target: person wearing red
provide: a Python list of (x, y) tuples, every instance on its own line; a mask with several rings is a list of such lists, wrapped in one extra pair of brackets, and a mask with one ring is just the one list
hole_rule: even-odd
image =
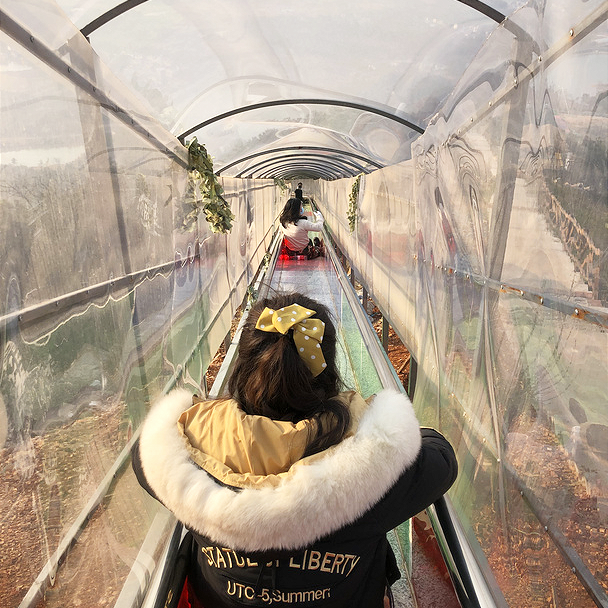
[(310, 221), (304, 214), (301, 201), (295, 198), (291, 198), (287, 202), (279, 218), (280, 224), (280, 228), (284, 238), (284, 242), (288, 255), (305, 255), (310, 259), (318, 256), (319, 254), (308, 235), (309, 231), (318, 232), (322, 230), (324, 220), (320, 212), (315, 212), (315, 221)]

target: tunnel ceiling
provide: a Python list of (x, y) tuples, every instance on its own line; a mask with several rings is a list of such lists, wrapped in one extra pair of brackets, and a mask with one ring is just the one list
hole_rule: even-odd
[(410, 158), (412, 142), (423, 132), (491, 32), (523, 4), (525, 0), (450, 0), (349, 2), (313, 0), (298, 3), (270, 0), (224, 0), (220, 1), (164, 0), (57, 0), (59, 4), (107, 66), (146, 104), (151, 115), (184, 143), (196, 136), (214, 158), (214, 171), (227, 176), (337, 179), (369, 171)]

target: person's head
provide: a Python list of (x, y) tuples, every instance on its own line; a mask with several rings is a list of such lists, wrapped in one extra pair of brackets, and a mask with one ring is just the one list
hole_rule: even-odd
[[(246, 413), (266, 416), (272, 419), (296, 422), (308, 418), (320, 419), (322, 414), (330, 414), (330, 427), (318, 425), (317, 434), (309, 444), (307, 453), (313, 453), (338, 442), (345, 433), (350, 421), (348, 409), (338, 400), (334, 400), (343, 386), (336, 364), (336, 330), (327, 308), (320, 303), (300, 293), (290, 293), (259, 300), (251, 309), (242, 330), (237, 359), (228, 386), (230, 394)], [(326, 366), (316, 377), (305, 363), (294, 342), (294, 329), (289, 329), (286, 334), (256, 329), (256, 323), (266, 308), (277, 311), (295, 304), (314, 311), (309, 320), (320, 319), (325, 325), (321, 347)]]
[(301, 189), (302, 188), (302, 184), (300, 181), (298, 184), (298, 189)]
[(306, 219), (302, 211), (302, 201), (294, 197), (288, 200), (280, 216), (280, 222), (285, 227), (291, 223), (296, 223), (300, 219)]

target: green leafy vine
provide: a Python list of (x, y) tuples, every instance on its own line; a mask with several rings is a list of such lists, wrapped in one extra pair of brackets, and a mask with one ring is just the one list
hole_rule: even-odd
[(358, 208), (357, 204), (362, 174), (359, 174), (355, 180), (352, 187), (351, 192), (349, 196), (349, 205), (347, 215), (350, 231), (351, 232), (355, 231), (358, 215)]
[(188, 183), (184, 199), (184, 218), (181, 226), (188, 231), (194, 230), (201, 208), (204, 213), (213, 233), (228, 233), (231, 229), (234, 216), (227, 201), (223, 197), (223, 189), (213, 171), (213, 162), (204, 145), (198, 143), (196, 136), (188, 145), (189, 162)]
[(282, 194), (283, 194), (287, 191), (288, 187), (284, 179), (280, 178), (274, 178), (274, 184), (280, 189)]

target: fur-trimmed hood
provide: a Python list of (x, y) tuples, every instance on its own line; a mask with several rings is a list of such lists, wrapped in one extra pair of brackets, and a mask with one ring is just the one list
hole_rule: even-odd
[[(248, 552), (301, 548), (353, 522), (371, 508), (392, 486), (404, 470), (415, 461), (421, 446), (420, 428), (407, 395), (388, 389), (380, 392), (355, 417), (355, 427), (341, 443), (319, 454), (290, 463), (269, 482), (259, 475), (251, 483), (246, 479), (227, 488), (201, 467), (211, 470), (205, 463), (218, 459), (212, 454), (200, 454), (200, 446), (193, 446), (178, 419), (192, 404), (192, 396), (184, 390), (175, 390), (158, 401), (151, 410), (143, 426), (140, 441), (140, 457), (146, 480), (159, 499), (189, 528), (221, 545)], [(254, 432), (242, 441), (245, 452), (257, 443)], [(221, 424), (230, 419), (230, 433), (240, 417), (227, 417), (218, 409)]]

